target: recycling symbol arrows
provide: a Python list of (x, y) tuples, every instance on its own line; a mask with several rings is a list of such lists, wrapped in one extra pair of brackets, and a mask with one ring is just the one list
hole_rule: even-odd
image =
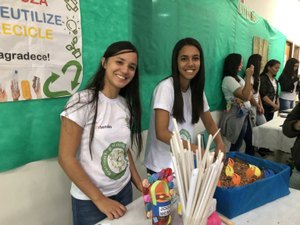
[(67, 70), (71, 67), (75, 67), (76, 68), (76, 72), (74, 77), (71, 82), (71, 89), (73, 90), (79, 86), (80, 85), (79, 80), (82, 70), (82, 66), (79, 62), (75, 60), (71, 60), (64, 65), (61, 71), (62, 71), (62, 75), (52, 72), (50, 77), (46, 80), (43, 86), (43, 91), (46, 96), (52, 98), (60, 97), (65, 96), (73, 94), (66, 90), (56, 91), (51, 91), (50, 88), (51, 90), (50, 86), (57, 82), (58, 82), (60, 77), (65, 75)]

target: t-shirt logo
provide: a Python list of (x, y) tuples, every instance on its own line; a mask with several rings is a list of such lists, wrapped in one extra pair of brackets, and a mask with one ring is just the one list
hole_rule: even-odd
[(180, 136), (183, 140), (191, 142), (191, 136), (189, 132), (185, 129), (181, 129), (179, 133), (180, 133)]
[(107, 149), (105, 149), (103, 153), (101, 158), (101, 162), (102, 168), (105, 174), (105, 175), (114, 180), (120, 179), (124, 174), (128, 166), (128, 158), (126, 148), (126, 144), (122, 142), (115, 142), (111, 144), (110, 144)]

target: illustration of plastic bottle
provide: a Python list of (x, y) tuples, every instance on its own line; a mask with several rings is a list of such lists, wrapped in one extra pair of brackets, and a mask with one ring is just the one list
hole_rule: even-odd
[(25, 100), (33, 99), (32, 98), (30, 88), (30, 82), (27, 80), (23, 80), (21, 81), (21, 85), (22, 95)]
[(19, 90), (18, 85), (18, 72), (19, 71), (15, 70), (13, 75), (12, 80), (13, 91), (18, 91)]

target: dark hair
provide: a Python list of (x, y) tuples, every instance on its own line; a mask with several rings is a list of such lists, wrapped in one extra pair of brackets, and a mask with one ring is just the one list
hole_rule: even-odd
[(236, 53), (232, 53), (226, 56), (228, 57), (225, 58), (223, 70), (223, 78), (226, 76), (230, 76), (234, 77), (237, 82), (240, 82), (240, 80), (238, 77), (238, 69), (241, 63), (242, 57), (240, 54)]
[(268, 61), (265, 66), (261, 74), (262, 75), (267, 74), (269, 70), (268, 71), (268, 67), (272, 67), (277, 64), (281, 64), (280, 63), (279, 61), (275, 59), (272, 59)]
[(179, 51), (185, 46), (192, 46), (196, 47), (199, 51), (200, 55), (200, 67), (198, 72), (193, 78), (190, 82), (191, 92), (192, 115), (192, 119), (191, 123), (194, 124), (199, 121), (200, 114), (203, 110), (203, 97), (205, 79), (204, 56), (202, 48), (199, 42), (192, 38), (188, 37), (180, 40), (177, 42), (173, 49), (172, 58), (172, 73), (174, 88), (174, 96), (173, 113), (173, 117), (179, 122), (185, 122), (183, 110), (183, 99), (180, 86), (180, 81), (179, 76), (180, 76), (178, 68), (178, 59)]
[[(130, 115), (129, 125), (131, 132), (131, 144), (133, 144), (134, 135), (135, 134), (135, 139), (138, 149), (138, 156), (140, 155), (142, 148), (141, 123), (141, 107), (139, 89), (139, 71), (137, 66), (135, 71), (135, 75), (129, 84), (128, 84), (120, 90), (119, 95), (125, 98), (129, 109)], [(97, 118), (98, 108), (99, 91), (103, 90), (105, 84), (104, 79), (106, 70), (101, 63), (96, 73), (92, 78), (85, 89), (88, 89), (92, 91), (92, 97), (90, 101), (82, 105), (92, 104), (94, 111), (94, 116), (90, 132), (89, 148), (92, 158), (92, 152), (91, 145), (93, 141), (94, 135), (95, 126)], [(131, 43), (127, 41), (120, 41), (112, 44), (107, 48), (103, 56), (104, 60), (108, 60), (110, 57), (125, 53), (132, 52), (136, 53), (138, 56), (138, 52), (135, 46)], [(77, 103), (80, 102), (80, 97), (79, 100)]]
[(298, 60), (294, 58), (289, 58), (291, 59), (288, 59), (280, 76), (280, 77), (283, 76), (294, 76), (296, 75), (297, 77), (297, 71), (294, 70), (294, 66), (295, 64), (299, 64), (299, 61)]
[(252, 54), (248, 59), (247, 65), (246, 68), (248, 68), (252, 65), (254, 66), (254, 70), (253, 77), (254, 82), (253, 85), (254, 93), (256, 93), (258, 92), (258, 88), (260, 79), (260, 73), (262, 57), (260, 54)]

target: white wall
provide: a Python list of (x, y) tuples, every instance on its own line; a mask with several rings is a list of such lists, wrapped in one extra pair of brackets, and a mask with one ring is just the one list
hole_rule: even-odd
[(0, 173), (0, 225), (71, 225), (71, 202), (69, 193), (70, 183), (68, 179), (58, 164), (56, 159), (50, 159), (31, 163), (13, 170)]
[(259, 15), (267, 20), (274, 27), (286, 36), (288, 40), (293, 42), (298, 45), (300, 45), (300, 28), (299, 24), (300, 20), (300, 0), (245, 0), (245, 4)]

